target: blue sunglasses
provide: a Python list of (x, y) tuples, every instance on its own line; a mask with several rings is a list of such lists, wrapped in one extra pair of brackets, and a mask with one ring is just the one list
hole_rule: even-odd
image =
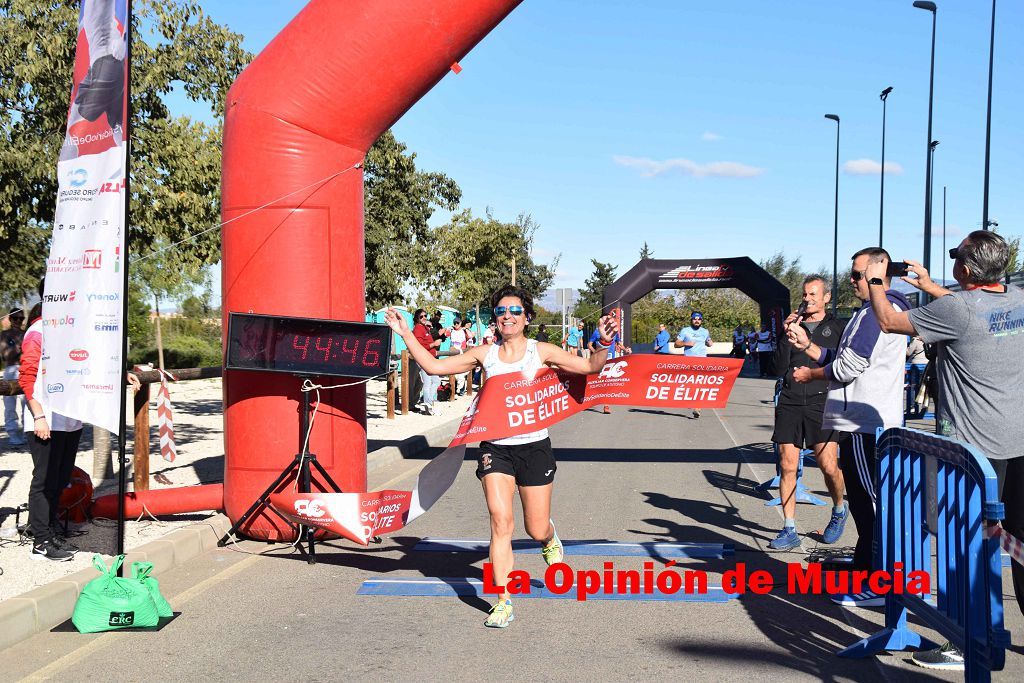
[(494, 317), (500, 317), (504, 315), (506, 311), (512, 315), (517, 316), (524, 314), (524, 308), (521, 306), (497, 306), (493, 308)]

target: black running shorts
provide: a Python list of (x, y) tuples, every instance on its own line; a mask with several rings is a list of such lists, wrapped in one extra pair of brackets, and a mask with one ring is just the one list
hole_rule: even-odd
[(821, 401), (813, 401), (805, 405), (780, 403), (775, 408), (775, 426), (771, 441), (778, 444), (793, 444), (803, 449), (811, 449), (814, 444), (830, 442), (840, 443), (847, 434), (843, 432), (832, 430), (821, 430), (825, 401), (823, 396)]
[(476, 476), (480, 479), (489, 474), (500, 473), (515, 477), (516, 484), (520, 486), (538, 486), (552, 484), (557, 467), (551, 446), (550, 437), (539, 441), (520, 444), (496, 444), (489, 441), (482, 441), (479, 446)]

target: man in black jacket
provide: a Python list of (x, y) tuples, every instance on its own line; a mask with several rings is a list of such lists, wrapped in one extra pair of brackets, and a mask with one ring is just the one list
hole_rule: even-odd
[[(843, 500), (844, 480), (842, 472), (837, 463), (837, 444), (845, 433), (821, 428), (823, 413), (828, 391), (828, 382), (823, 380), (800, 384), (793, 379), (793, 368), (815, 366), (816, 362), (783, 336), (775, 353), (775, 366), (782, 375), (782, 387), (776, 408), (775, 425), (772, 441), (778, 445), (780, 457), (780, 492), (785, 520), (783, 529), (769, 544), (770, 548), (784, 551), (800, 545), (795, 522), (796, 499), (795, 494), (797, 471), (802, 448), (813, 449), (833, 501), (831, 518), (823, 533), (825, 543), (835, 543), (842, 534), (848, 512)], [(831, 296), (829, 284), (822, 276), (811, 275), (805, 279), (803, 285), (803, 306), (785, 320), (785, 326), (798, 325), (805, 329), (809, 338), (820, 348), (837, 348), (844, 326), (827, 311)]]

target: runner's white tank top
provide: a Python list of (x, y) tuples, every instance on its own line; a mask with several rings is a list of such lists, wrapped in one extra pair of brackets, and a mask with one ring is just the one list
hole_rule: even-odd
[[(537, 350), (537, 341), (533, 339), (528, 339), (526, 351), (523, 357), (518, 361), (511, 363), (502, 362), (499, 358), (500, 343), (493, 344), (486, 354), (483, 365), (489, 383), (494, 376), (515, 373), (527, 378), (533, 378), (544, 366)], [(526, 433), (506, 438), (493, 440), (491, 442), (496, 444), (509, 445), (530, 443), (542, 440), (548, 437), (548, 430), (544, 429), (539, 431)]]

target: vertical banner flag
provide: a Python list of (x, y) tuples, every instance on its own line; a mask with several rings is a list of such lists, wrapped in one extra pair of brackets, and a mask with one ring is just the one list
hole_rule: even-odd
[(43, 299), (43, 351), (40, 369), (40, 388), (54, 412), (87, 422), (117, 434), (121, 428), (120, 403), (122, 364), (122, 308), (125, 243), (125, 175), (128, 143), (123, 132), (127, 115), (127, 0), (81, 0), (67, 131), (58, 162), (58, 196)]

